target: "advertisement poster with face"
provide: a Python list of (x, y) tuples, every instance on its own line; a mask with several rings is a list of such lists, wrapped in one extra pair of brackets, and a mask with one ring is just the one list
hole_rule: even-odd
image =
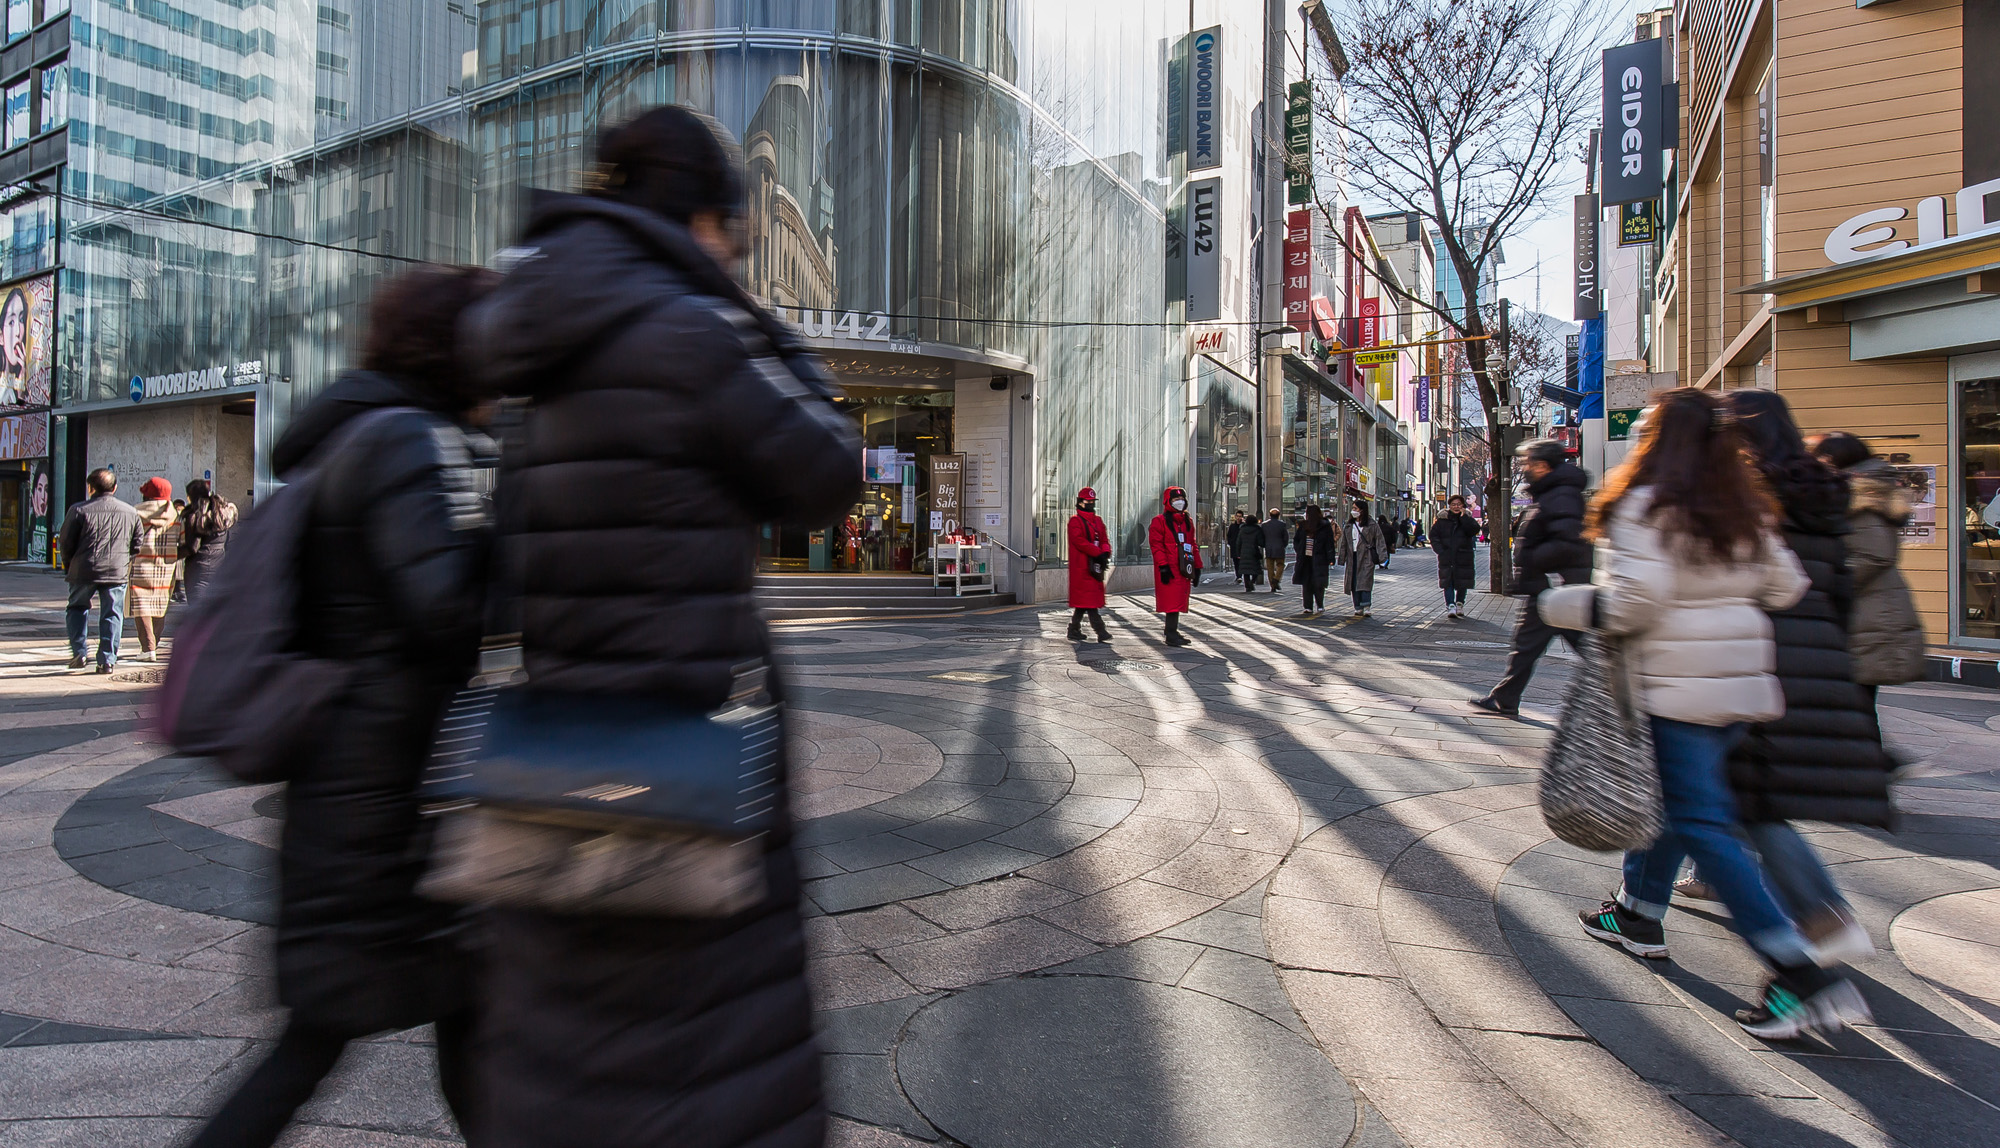
[(48, 461), (37, 459), (28, 464), (26, 489), (28, 493), (26, 510), (29, 544), (27, 558), (32, 561), (43, 562), (49, 561), (49, 513), (51, 502), (51, 479)]
[(0, 288), (0, 408), (50, 405), (52, 389), (54, 274), (48, 274)]

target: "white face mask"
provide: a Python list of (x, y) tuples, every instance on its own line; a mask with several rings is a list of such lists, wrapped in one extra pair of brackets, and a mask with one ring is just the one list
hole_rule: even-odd
[(1360, 517), (1359, 512), (1352, 512), (1350, 516), (1352, 521), (1359, 521)]
[(1173, 508), (1178, 511), (1184, 511), (1186, 508), (1186, 501), (1183, 499), (1175, 499), (1172, 503)]

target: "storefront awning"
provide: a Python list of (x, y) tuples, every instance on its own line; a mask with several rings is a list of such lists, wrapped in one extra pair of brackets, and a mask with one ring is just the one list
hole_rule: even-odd
[(1809, 325), (1847, 324), (1852, 360), (1960, 354), (2000, 348), (2000, 231), (1986, 231), (1739, 288), (1735, 293), (1772, 295), (1771, 311), (1778, 313), (1803, 312)]

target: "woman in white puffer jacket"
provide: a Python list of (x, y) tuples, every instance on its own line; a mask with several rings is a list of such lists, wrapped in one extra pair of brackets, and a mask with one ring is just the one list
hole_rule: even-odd
[(1738, 1022), (1755, 1035), (1781, 1039), (1867, 1017), (1867, 1007), (1850, 981), (1818, 967), (1804, 937), (1776, 899), (1740, 830), (1726, 771), (1726, 757), (1748, 723), (1772, 720), (1784, 713), (1770, 622), (1764, 611), (1793, 605), (1809, 587), (1804, 569), (1774, 530), (1777, 507), (1745, 456), (1743, 439), (1719, 398), (1684, 387), (1658, 395), (1630, 458), (1609, 476), (1591, 511), (1588, 534), (1598, 545), (1593, 584), (1554, 588), (1542, 598), (1542, 615), (1556, 628), (1592, 629), (1623, 642), (1635, 706), (1650, 719), (1668, 830), (1651, 848), (1626, 854), (1622, 888), (1598, 910), (1579, 914), (1586, 933), (1648, 958), (1666, 958), (1663, 920), (1680, 866), (1690, 855), (1732, 914), (1732, 925), (1775, 971), (1759, 1006), (1738, 1012)]

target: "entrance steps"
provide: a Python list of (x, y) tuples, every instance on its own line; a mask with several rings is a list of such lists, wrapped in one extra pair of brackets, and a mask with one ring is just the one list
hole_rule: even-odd
[(1014, 604), (1012, 593), (972, 592), (955, 596), (949, 586), (933, 587), (929, 575), (895, 574), (762, 574), (756, 580), (756, 596), (766, 616), (774, 620), (828, 618), (893, 618), (954, 613)]

